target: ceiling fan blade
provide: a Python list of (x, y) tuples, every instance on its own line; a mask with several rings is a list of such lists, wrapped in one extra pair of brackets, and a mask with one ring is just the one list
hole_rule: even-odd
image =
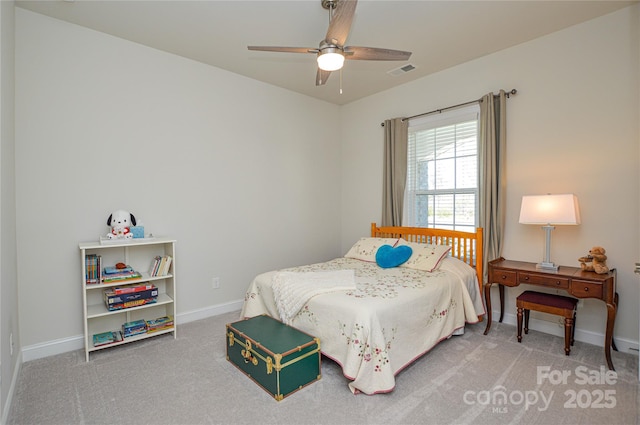
[(330, 75), (331, 75), (331, 71), (326, 71), (319, 68), (318, 67), (316, 78), (316, 86), (324, 85), (327, 81)]
[(268, 46), (247, 46), (248, 50), (263, 51), (277, 52), (300, 53), (317, 53), (318, 49), (313, 48), (297, 47), (290, 47)]
[(357, 0), (338, 0), (336, 8), (331, 19), (325, 39), (326, 43), (330, 44), (334, 44), (339, 46), (343, 46), (347, 39), (354, 16), (357, 3)]
[(354, 60), (368, 60), (391, 61), (395, 61), (408, 60), (412, 53), (410, 52), (379, 48), (348, 46), (344, 48), (345, 59)]

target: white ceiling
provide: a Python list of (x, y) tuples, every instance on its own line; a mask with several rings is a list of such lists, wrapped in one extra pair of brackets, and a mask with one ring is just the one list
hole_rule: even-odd
[[(294, 0), (284, 1), (262, 0), (203, 0), (197, 1), (175, 0), (125, 0), (49, 0), (43, 1), (17, 0), (17, 6), (211, 65), (242, 75), (336, 104), (344, 104), (465, 62), (594, 18), (638, 2), (609, 0), (532, 1), (524, 0), (500, 1), (360, 0), (346, 45), (389, 48), (414, 52), (408, 62), (347, 61), (342, 71), (343, 94), (339, 94), (340, 72), (333, 72), (325, 86), (315, 86), (316, 63), (314, 54), (279, 53), (248, 51), (247, 45), (266, 45), (316, 48), (325, 35), (329, 20), (328, 12), (321, 7), (321, 0)], [(399, 76), (391, 76), (387, 72), (408, 63), (417, 69)]]

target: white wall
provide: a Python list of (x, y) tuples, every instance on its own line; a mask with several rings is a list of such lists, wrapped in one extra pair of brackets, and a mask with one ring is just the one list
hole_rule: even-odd
[[(558, 264), (578, 266), (577, 258), (585, 254), (594, 245), (603, 245), (607, 250), (609, 266), (618, 268), (618, 291), (621, 297), (615, 331), (618, 347), (638, 346), (638, 282), (633, 272), (634, 262), (640, 260), (638, 215), (639, 211), (639, 157), (640, 135), (638, 126), (639, 104), (639, 6), (635, 5), (611, 14), (467, 63), (345, 106), (342, 111), (343, 125), (342, 249), (346, 250), (359, 237), (369, 231), (369, 223), (381, 219), (383, 140), (382, 121), (387, 118), (413, 115), (475, 99), (489, 92), (517, 88), (518, 94), (508, 100), (507, 122), (507, 222), (503, 257), (510, 259), (537, 262), (543, 258), (544, 232), (538, 227), (517, 224), (522, 194), (574, 193), (578, 196), (582, 212), (582, 225), (574, 227), (559, 227), (553, 232), (551, 259)], [(577, 338), (602, 344), (607, 311), (601, 302), (588, 300), (579, 309)], [(525, 288), (508, 290), (507, 314), (515, 315), (515, 296)], [(557, 334), (563, 330), (556, 325)], [(493, 298), (497, 304), (497, 290)]]
[[(340, 255), (340, 144), (338, 127), (316, 124), (339, 121), (339, 107), (244, 77), (18, 8), (16, 12), (16, 164), (18, 259), (22, 343), (26, 350), (69, 339), (81, 344), (78, 337), (83, 331), (79, 242), (95, 240), (109, 231), (105, 221), (112, 210), (129, 209), (153, 234), (174, 236), (178, 241), (176, 259), (178, 266), (178, 319), (243, 299), (246, 288), (256, 274), (277, 268), (330, 259)], [(220, 277), (220, 289), (211, 289), (211, 277)]]
[(1, 378), (0, 395), (0, 414), (5, 424), (11, 400), (11, 395), (18, 373), (21, 361), (19, 353), (20, 342), (18, 316), (18, 303), (16, 249), (15, 179), (14, 156), (15, 148), (14, 135), (14, 24), (13, 1), (0, 1), (0, 176), (0, 342)]

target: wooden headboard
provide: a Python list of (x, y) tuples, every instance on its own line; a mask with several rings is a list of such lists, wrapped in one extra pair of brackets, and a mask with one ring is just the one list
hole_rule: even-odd
[(461, 260), (468, 264), (476, 270), (480, 292), (483, 295), (483, 228), (477, 228), (475, 233), (442, 229), (430, 228), (406, 227), (397, 226), (379, 227), (375, 223), (371, 223), (371, 237), (400, 237), (410, 242), (424, 243), (442, 245), (448, 245), (452, 247), (450, 252), (452, 256)]

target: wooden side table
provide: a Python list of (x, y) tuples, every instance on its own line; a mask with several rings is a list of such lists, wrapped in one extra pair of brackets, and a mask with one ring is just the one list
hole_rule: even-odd
[(598, 274), (584, 271), (576, 267), (560, 266), (557, 272), (540, 269), (537, 269), (535, 263), (507, 260), (499, 258), (488, 263), (488, 280), (484, 286), (484, 292), (487, 311), (487, 324), (484, 332), (485, 336), (489, 332), (492, 321), (492, 315), (490, 289), (493, 283), (498, 284), (500, 299), (500, 315), (499, 322), (502, 322), (504, 313), (504, 286), (514, 287), (523, 284), (528, 284), (551, 288), (561, 289), (578, 298), (589, 298), (598, 299), (604, 302), (607, 308), (607, 317), (604, 350), (608, 368), (615, 371), (611, 358), (611, 348), (617, 351), (613, 338), (613, 333), (618, 303), (618, 295), (616, 291), (616, 273), (615, 268), (606, 274)]

